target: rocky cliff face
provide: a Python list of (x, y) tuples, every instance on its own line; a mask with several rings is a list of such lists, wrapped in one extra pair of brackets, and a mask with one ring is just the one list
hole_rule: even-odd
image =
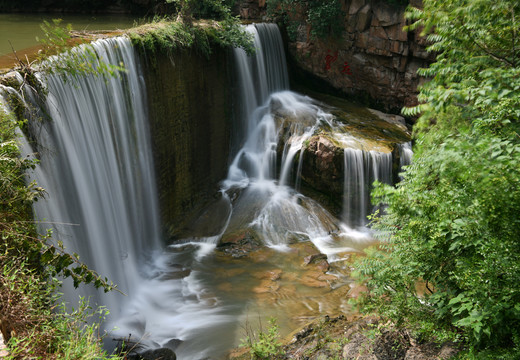
[(142, 61), (146, 68), (145, 79), (148, 93), (151, 136), (160, 198), (161, 219), (169, 236), (173, 236), (189, 222), (192, 215), (216, 193), (218, 182), (226, 176), (229, 153), (231, 126), (231, 103), (229, 61), (226, 50), (215, 48), (212, 57), (208, 59), (188, 51), (178, 51), (171, 56), (154, 53), (141, 53)]
[[(392, 112), (398, 112), (402, 106), (416, 104), (417, 86), (423, 81), (416, 74), (418, 68), (425, 67), (434, 59), (433, 55), (426, 52), (424, 39), (415, 32), (405, 33), (402, 29), (406, 22), (404, 15), (405, 6), (391, 4), (385, 0), (341, 0), (344, 27), (339, 38), (321, 39), (312, 39), (311, 34), (311, 27), (307, 22), (303, 13), (288, 14), (296, 31), (288, 37), (289, 57), (296, 80), (305, 80), (314, 87), (320, 82), (328, 84), (333, 88), (381, 109)], [(265, 0), (243, 0), (238, 11), (243, 17), (250, 18), (265, 16)]]

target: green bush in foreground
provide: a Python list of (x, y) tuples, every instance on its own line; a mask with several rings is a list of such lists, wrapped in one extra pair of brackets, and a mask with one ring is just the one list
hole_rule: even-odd
[[(410, 319), (422, 325), (423, 319), (431, 319), (444, 329), (454, 331), (461, 328), (470, 343), (480, 346), (509, 346), (520, 329), (520, 242), (518, 238), (520, 227), (515, 215), (520, 212), (520, 145), (494, 137), (474, 138), (464, 133), (442, 139), (436, 138), (440, 145), (432, 144), (415, 159), (414, 164), (407, 169), (404, 180), (396, 187), (378, 186), (374, 194), (375, 199), (388, 204), (387, 213), (376, 221), (375, 227), (384, 238), (379, 251), (375, 251), (358, 265), (358, 273), (367, 276), (367, 285), (370, 292), (365, 304), (365, 309), (378, 311), (400, 322)], [(419, 281), (423, 286), (423, 290), (417, 291)]]
[(4, 256), (0, 256), (2, 271), (0, 275), (0, 312), (2, 316), (2, 324), (8, 332), (8, 359), (98, 359), (119, 358), (115, 356), (110, 356), (103, 350), (99, 330), (99, 323), (104, 320), (105, 313), (102, 308), (94, 312), (88, 306), (86, 302), (81, 303), (80, 308), (68, 313), (56, 294), (59, 284), (42, 278), (40, 272), (31, 269), (20, 259), (8, 259)]
[(430, 79), (420, 89), (420, 106), (403, 110), (407, 115), (420, 115), (415, 129), (416, 143), (413, 164), (407, 168), (402, 182), (394, 188), (379, 184), (374, 193), (375, 200), (387, 204), (386, 214), (374, 220), (374, 227), (379, 233), (382, 241), (378, 248), (369, 250), (367, 256), (356, 263), (358, 279), (366, 281), (368, 292), (357, 304), (366, 311), (379, 313), (413, 329), (425, 338), (449, 339), (462, 342), (467, 348), (462, 358), (519, 358), (520, 354), (520, 223), (518, 216), (520, 209), (520, 54), (516, 38), (520, 31), (520, 3), (512, 0), (453, 0), (441, 1), (425, 0), (423, 9), (409, 8), (410, 29), (422, 27), (431, 44), (430, 49), (438, 54), (435, 63), (419, 72)]

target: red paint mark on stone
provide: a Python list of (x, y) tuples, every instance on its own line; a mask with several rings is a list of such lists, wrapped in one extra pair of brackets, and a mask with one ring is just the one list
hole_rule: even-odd
[(342, 74), (351, 75), (353, 74), (347, 61), (345, 61), (343, 67), (342, 71), (341, 72)]
[(325, 70), (330, 70), (331, 68), (331, 64), (337, 60), (338, 56), (338, 51), (337, 51), (332, 55), (331, 56), (331, 51), (330, 49), (326, 52), (328, 53), (325, 58), (325, 62), (326, 62), (325, 66)]

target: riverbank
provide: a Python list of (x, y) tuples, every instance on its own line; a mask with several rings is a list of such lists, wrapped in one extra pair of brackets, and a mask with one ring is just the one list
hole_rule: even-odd
[[(329, 359), (362, 360), (376, 360), (381, 359), (390, 360), (416, 360), (449, 359), (456, 355), (459, 350), (452, 342), (439, 343), (433, 342), (422, 342), (414, 338), (412, 334), (405, 329), (398, 329), (392, 324), (373, 317), (347, 316), (341, 315), (334, 317), (326, 316), (312, 322), (295, 332), (285, 339), (279, 355), (270, 355), (268, 359), (321, 360)], [(235, 360), (244, 360), (252, 358), (248, 348), (238, 348), (233, 351), (229, 358)]]

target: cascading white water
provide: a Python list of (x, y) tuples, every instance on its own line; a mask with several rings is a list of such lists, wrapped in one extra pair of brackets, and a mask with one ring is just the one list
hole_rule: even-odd
[(411, 142), (407, 142), (407, 143), (398, 144), (398, 149), (400, 157), (400, 166), (401, 170), (404, 166), (410, 165), (412, 162), (413, 151)]
[[(55, 239), (64, 243), (67, 251), (79, 254), (81, 260), (101, 275), (113, 281), (121, 291), (131, 296), (141, 278), (139, 269), (150, 251), (160, 249), (160, 233), (156, 187), (147, 120), (146, 98), (140, 68), (130, 40), (120, 37), (92, 42), (92, 47), (98, 58), (115, 65), (123, 64), (127, 71), (116, 76), (107, 78), (90, 75), (73, 78), (69, 75), (50, 75), (40, 79), (48, 91), (43, 108), (51, 120), (42, 123), (41, 128), (35, 130), (41, 162), (34, 175), (37, 181), (48, 193), (47, 199), (35, 203), (36, 218), (42, 221), (42, 225), (53, 229)], [(108, 307), (113, 315), (120, 313), (122, 296), (113, 291), (110, 295), (100, 295), (95, 301)], [(65, 281), (64, 291), (66, 296), (73, 303), (79, 292)], [(97, 297), (90, 287), (85, 286), (83, 296)]]
[[(241, 120), (248, 131), (244, 144), (235, 157), (230, 166), (227, 178), (223, 182), (223, 191), (235, 191), (242, 188), (239, 198), (234, 202), (229, 224), (230, 228), (247, 225), (254, 229), (266, 245), (282, 250), (287, 249), (287, 245), (294, 236), (312, 241), (322, 253), (332, 256), (347, 249), (349, 241), (357, 241), (369, 238), (367, 234), (362, 235), (343, 226), (319, 204), (297, 192), (291, 185), (299, 182), (301, 167), (301, 156), (297, 172), (291, 179), (291, 172), (296, 154), (302, 151), (304, 143), (315, 133), (319, 126), (334, 127), (334, 116), (326, 111), (314, 100), (287, 90), (279, 91), (287, 86), (285, 60), (283, 50), (276, 25), (263, 23), (260, 27), (249, 27), (249, 31), (254, 31), (260, 33), (255, 38), (268, 38), (268, 42), (262, 42), (256, 56), (263, 60), (249, 59), (241, 49), (234, 52), (240, 79), (248, 78), (256, 81), (241, 81), (240, 103), (257, 105), (247, 108), (247, 116)], [(276, 163), (283, 127), (286, 127), (281, 163)], [(379, 171), (379, 159), (375, 157), (373, 162), (374, 172)], [(266, 63), (265, 58), (269, 61), (268, 66), (258, 69), (258, 63)], [(264, 99), (263, 104), (250, 99)], [(331, 234), (342, 234), (333, 240)], [(265, 96), (265, 89), (269, 89), (269, 97)], [(275, 82), (276, 77), (283, 82)], [(345, 242), (337, 240), (341, 237)]]
[(251, 137), (251, 132), (255, 131), (259, 119), (251, 115), (257, 108), (263, 105), (272, 92), (288, 89), (289, 82), (284, 49), (280, 33), (277, 26), (273, 24), (258, 24), (245, 27), (247, 31), (254, 37), (255, 56), (248, 56), (242, 48), (234, 48), (234, 56), (240, 100), (238, 102), (239, 108), (236, 115), (238, 121), (235, 125), (233, 141), (239, 149), (243, 144), (244, 140)]
[[(218, 205), (219, 212), (227, 215), (219, 235), (184, 239), (178, 243), (169, 246), (167, 252), (157, 259), (151, 272), (151, 279), (142, 283), (136, 297), (128, 304), (123, 317), (117, 324), (120, 328), (115, 333), (123, 337), (131, 334), (134, 339), (150, 346), (163, 346), (174, 348), (179, 359), (201, 358), (222, 353), (233, 344), (234, 338), (223, 339), (219, 334), (233, 333), (240, 315), (242, 305), (227, 306), (214, 296), (210, 289), (213, 274), (207, 270), (210, 256), (219, 240), (239, 211), (236, 204), (232, 205), (226, 191), (232, 187), (246, 188), (253, 179), (270, 183), (277, 172), (275, 167), (277, 130), (267, 102), (271, 93), (288, 88), (288, 79), (282, 42), (277, 26), (272, 24), (259, 24), (246, 29), (254, 35), (256, 51), (255, 56), (247, 56), (243, 50), (235, 49), (235, 60), (240, 96), (237, 102), (240, 106), (237, 116), (241, 120), (237, 127), (234, 141), (240, 149), (228, 171), (228, 178), (223, 182), (222, 197)], [(189, 271), (189, 276), (182, 276), (184, 271)], [(243, 193), (241, 199), (247, 198)], [(262, 191), (260, 197), (266, 194)]]
[(367, 183), (365, 180), (365, 173), (364, 152), (359, 149), (354, 149), (346, 148), (344, 151), (344, 164), (345, 168), (344, 183), (344, 202), (343, 200), (344, 216), (345, 222), (351, 225), (363, 224), (367, 211)]
[(373, 211), (370, 199), (371, 184), (375, 181), (390, 184), (392, 183), (392, 154), (378, 151), (365, 151), (358, 149), (344, 148), (344, 165), (345, 169), (344, 184), (343, 221), (351, 227), (357, 227), (367, 225), (367, 216)]
[[(234, 332), (244, 309), (234, 301), (232, 307), (215, 295), (212, 283), (215, 276), (211, 269), (216, 243), (226, 234), (242, 228), (251, 228), (267, 246), (282, 250), (287, 249), (290, 239), (311, 240), (321, 252), (333, 258), (336, 254), (351, 250), (352, 243), (367, 240), (369, 235), (358, 232), (353, 232), (340, 226), (337, 220), (318, 204), (289, 187), (290, 165), (305, 141), (320, 123), (330, 123), (333, 117), (321, 109), (312, 99), (283, 89), (288, 88), (287, 73), (281, 40), (276, 25), (263, 24), (248, 27), (248, 31), (255, 33), (256, 56), (249, 57), (241, 50), (235, 50), (240, 92), (238, 103), (242, 104), (241, 117), (242, 138), (235, 139), (237, 144), (242, 144), (230, 165), (227, 178), (222, 181), (222, 197), (218, 204), (219, 213), (227, 214), (220, 235), (185, 239), (168, 247), (168, 251), (155, 263), (155, 277), (142, 283), (137, 295), (128, 305), (117, 334), (125, 337), (129, 334), (151, 346), (163, 346), (174, 347), (178, 358), (199, 358), (220, 353), (233, 344), (233, 337), (225, 339), (217, 334)], [(281, 119), (294, 122), (281, 164), (276, 163)], [(189, 276), (179, 275), (188, 270)], [(270, 42), (261, 42), (267, 36)]]

